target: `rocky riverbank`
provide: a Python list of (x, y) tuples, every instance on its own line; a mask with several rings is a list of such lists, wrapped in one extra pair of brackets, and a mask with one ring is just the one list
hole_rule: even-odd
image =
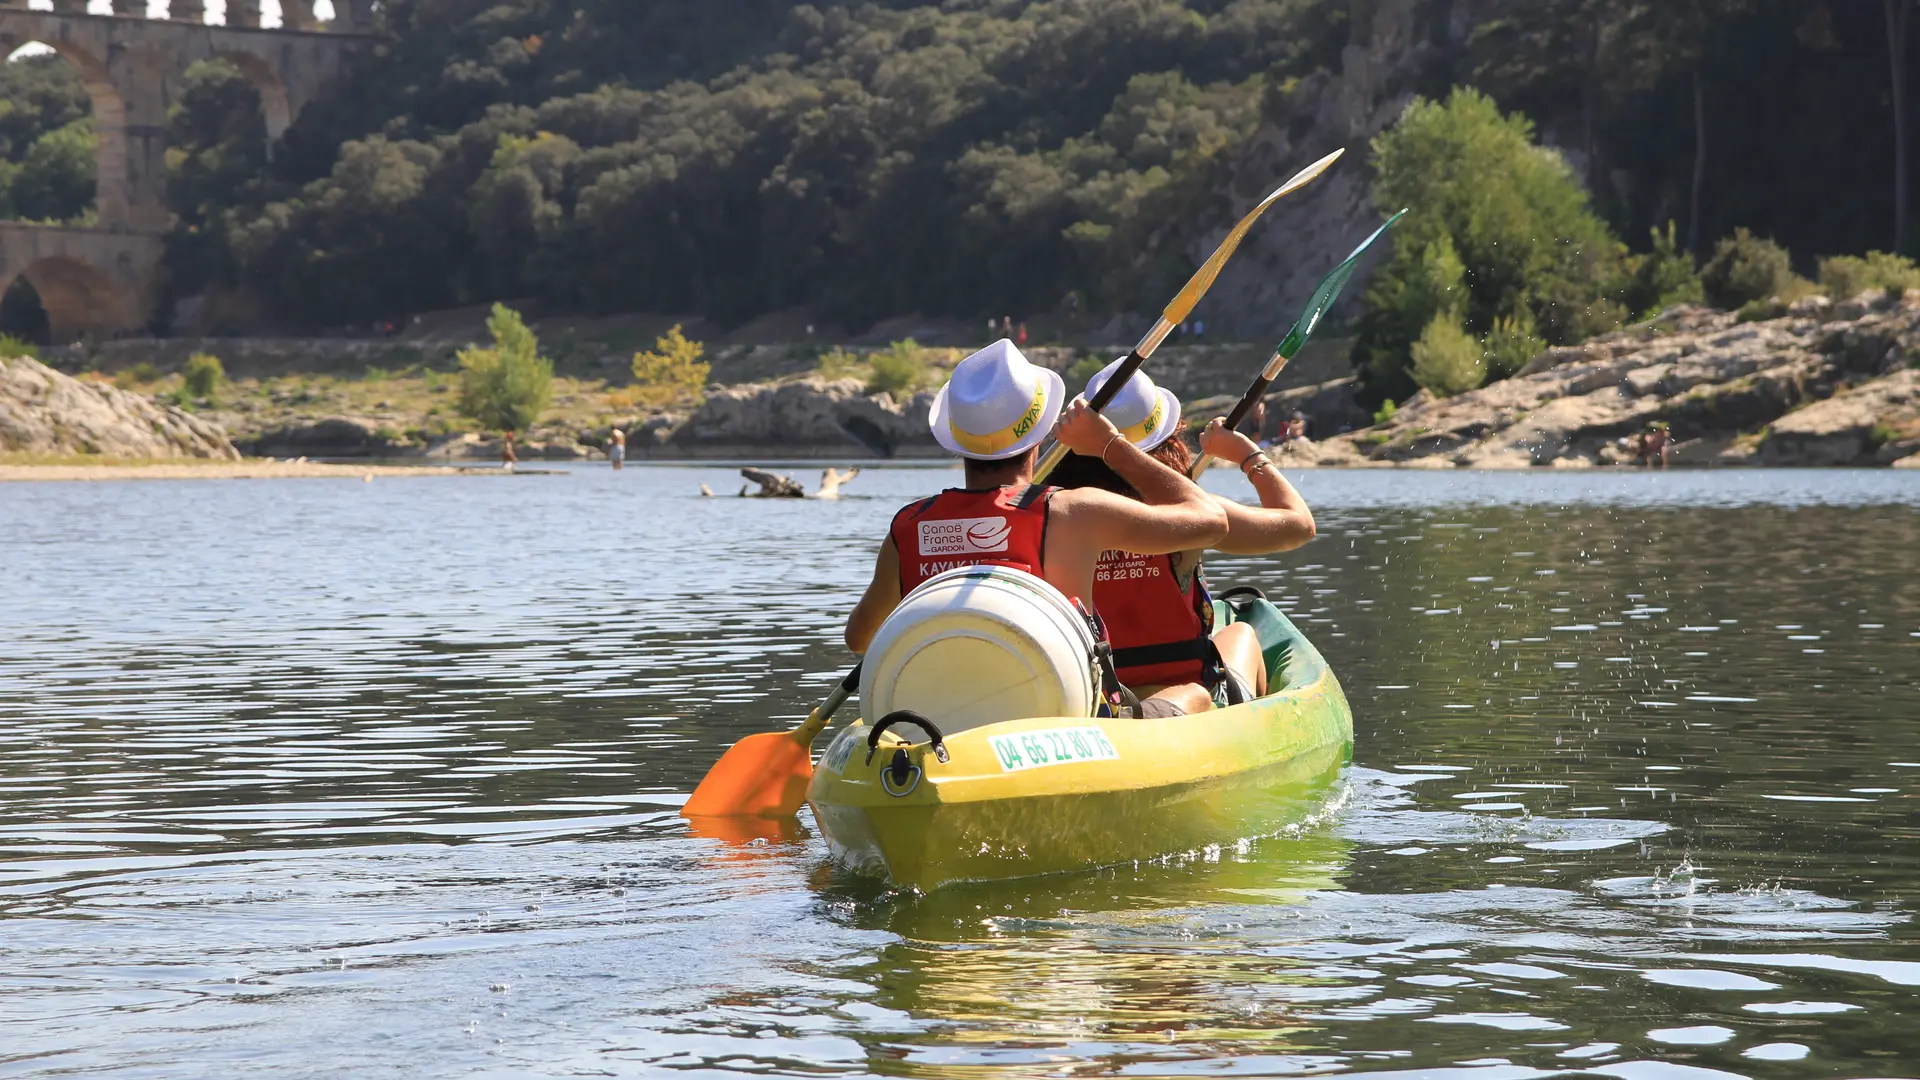
[(1676, 308), (1647, 324), (1539, 355), (1514, 377), (1450, 398), (1436, 400), (1423, 391), (1383, 424), (1289, 450), (1288, 460), (1305, 465), (1501, 468), (1538, 467), (1581, 468), (1632, 463), (1631, 440), (1651, 424), (1665, 423), (1673, 433), (1673, 464), (1702, 466), (1920, 466), (1920, 290), (1898, 297), (1871, 293), (1835, 304), (1820, 296), (1800, 300), (1782, 318), (1742, 322), (1733, 314), (1695, 307)]
[(95, 455), (120, 458), (238, 460), (241, 455), (220, 427), (183, 410), (103, 382), (73, 378), (26, 356), (0, 358), (0, 454), (36, 457)]
[[(1587, 467), (1632, 463), (1634, 439), (1653, 422), (1670, 425), (1675, 466), (1920, 466), (1920, 291), (1899, 297), (1871, 294), (1835, 304), (1817, 296), (1800, 301), (1778, 318), (1753, 321), (1699, 307), (1676, 308), (1647, 324), (1540, 355), (1513, 378), (1444, 400), (1422, 392), (1379, 426), (1359, 402), (1338, 339), (1315, 341), (1266, 400), (1272, 417), (1299, 408), (1311, 418), (1318, 441), (1289, 447), (1286, 460), (1301, 467)], [(91, 355), (57, 359), (85, 375), (77, 380), (29, 360), (12, 360), (0, 377), (0, 451), (155, 458), (260, 456), (482, 459), (498, 456), (498, 439), (471, 432), (451, 409), (454, 376), (430, 357), (393, 370), (372, 361), (365, 345), (303, 354), (297, 342), (204, 342), (190, 346), (120, 342)], [(821, 362), (819, 349), (765, 344), (717, 349), (705, 399), (696, 406), (637, 413), (621, 403), (621, 374), (593, 377), (584, 370), (557, 379), (554, 407), (520, 443), (523, 459), (601, 458), (613, 427), (626, 430), (631, 458), (855, 459), (938, 455), (925, 427), (929, 390), (876, 391), (856, 363), (852, 375)], [(1266, 353), (1261, 345), (1170, 345), (1154, 356), (1152, 375), (1181, 395), (1195, 418), (1222, 414)], [(179, 376), (165, 368), (191, 349), (233, 355), (236, 378), (218, 397), (180, 410)], [(1033, 359), (1063, 372), (1106, 355), (1085, 349), (1034, 347)], [(923, 387), (936, 383), (963, 349), (929, 350)], [(290, 372), (273, 374), (278, 362), (303, 356)], [(137, 393), (106, 384), (131, 381)]]

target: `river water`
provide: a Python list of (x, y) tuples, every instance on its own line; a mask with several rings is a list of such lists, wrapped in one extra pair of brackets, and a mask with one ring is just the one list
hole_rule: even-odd
[(738, 483), (724, 467), (596, 468), (551, 477), (0, 485), (0, 1076), (529, 1076), (674, 1075), (1615, 1077), (1619, 1078), (1920, 1076), (1920, 847), (1920, 473), (1803, 471), (1651, 474), (1301, 473), (1322, 536), (1285, 558), (1213, 560), (1215, 582), (1260, 584), (1315, 638), (1345, 683), (1357, 718), (1353, 767), (1305, 825), (1136, 866), (905, 896), (834, 869), (804, 815), (797, 835), (736, 846), (691, 834), (674, 809), (725, 744), (801, 717), (847, 663), (837, 635), (892, 510), (958, 475), (928, 468), (869, 469), (838, 503), (699, 498)]

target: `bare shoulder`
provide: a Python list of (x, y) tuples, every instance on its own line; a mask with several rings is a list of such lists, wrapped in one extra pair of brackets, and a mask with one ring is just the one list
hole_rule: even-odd
[(1093, 517), (1123, 513), (1138, 504), (1137, 500), (1098, 488), (1074, 488), (1058, 490), (1052, 497), (1051, 509), (1056, 512)]

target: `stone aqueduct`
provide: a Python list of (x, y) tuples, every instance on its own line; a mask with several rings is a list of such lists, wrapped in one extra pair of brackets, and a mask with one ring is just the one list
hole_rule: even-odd
[(0, 221), (0, 295), (22, 274), (40, 295), (55, 343), (135, 333), (149, 325), (160, 291), (163, 238), (168, 225), (164, 135), (167, 112), (181, 91), (181, 78), (190, 64), (216, 58), (230, 61), (259, 87), (269, 140), (276, 140), (339, 71), (348, 49), (367, 38), (372, 0), (335, 0), (336, 18), (324, 24), (313, 15), (314, 0), (281, 0), (282, 28), (266, 29), (261, 26), (261, 0), (228, 0), (226, 25), (205, 24), (205, 0), (169, 0), (167, 18), (148, 18), (146, 0), (110, 0), (113, 14), (89, 14), (87, 0), (52, 0), (52, 11), (28, 10), (28, 0), (0, 0), (0, 57), (32, 42), (52, 48), (80, 71), (91, 100), (98, 136), (97, 225), (88, 228)]

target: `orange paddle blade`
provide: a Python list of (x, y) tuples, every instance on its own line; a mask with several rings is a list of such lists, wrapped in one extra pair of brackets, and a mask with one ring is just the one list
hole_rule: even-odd
[(801, 731), (753, 734), (734, 744), (713, 766), (682, 808), (683, 817), (766, 816), (791, 816), (803, 805), (812, 773), (810, 733), (801, 741)]

